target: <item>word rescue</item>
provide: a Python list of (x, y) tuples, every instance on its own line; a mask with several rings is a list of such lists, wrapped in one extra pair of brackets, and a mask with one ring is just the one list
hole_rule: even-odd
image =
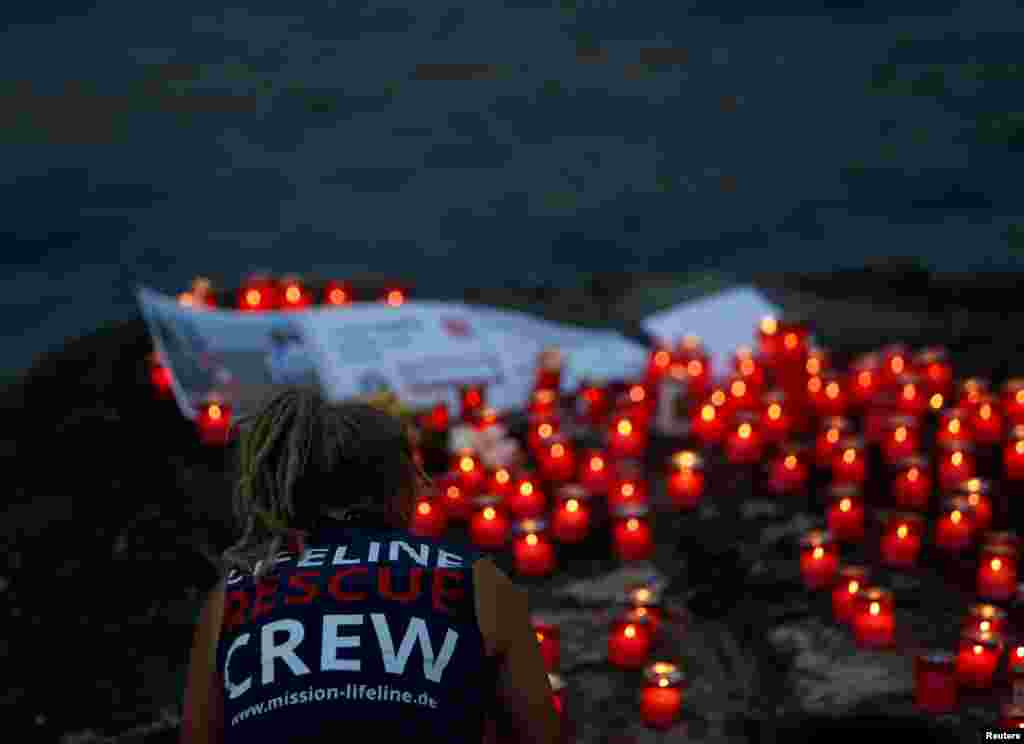
[[(347, 546), (309, 548), (293, 566), (253, 582), (251, 575), (235, 574), (228, 576), (223, 631), (243, 630), (229, 645), (222, 673), (230, 700), (238, 698), (257, 685), (273, 685), (277, 674), (286, 670), (296, 677), (312, 674), (314, 665), (321, 671), (361, 672), (362, 662), (358, 656), (366, 640), (377, 647), (386, 673), (403, 676), (414, 649), (419, 646), (424, 678), (438, 684), (457, 647), (459, 633), (448, 627), (435, 645), (426, 618), (415, 616), (396, 621), (406, 627), (394, 629), (384, 612), (332, 612), (332, 604), (350, 604), (367, 600), (385, 600), (409, 607), (417, 601), (427, 614), (454, 616), (465, 612), (461, 606), (467, 598), (463, 583), (471, 579), (461, 556), (424, 544), (393, 541), (388, 543), (368, 542), (358, 554)], [(318, 597), (326, 613), (313, 619), (267, 618), (275, 610), (312, 604)], [(316, 651), (303, 641), (313, 632), (320, 637), (318, 664), (308, 657)], [(297, 560), (286, 552), (275, 559), (275, 564)], [(270, 621), (249, 630), (248, 626), (265, 618)], [(395, 634), (402, 637), (396, 645)]]

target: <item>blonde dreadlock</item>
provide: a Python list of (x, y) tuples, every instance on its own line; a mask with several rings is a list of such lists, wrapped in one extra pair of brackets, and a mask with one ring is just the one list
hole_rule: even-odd
[(242, 429), (238, 457), (239, 472), (233, 507), (241, 538), (222, 555), (222, 576), (235, 569), (261, 577), (265, 575), (283, 549), (303, 553), (305, 540), (325, 513), (343, 520), (356, 513), (374, 513), (394, 527), (405, 527), (405, 516), (399, 509), (398, 498), (403, 490), (415, 490), (418, 480), (427, 478), (415, 462), (408, 434), (402, 422), (376, 405), (361, 403), (330, 404), (318, 391), (302, 388), (291, 388), (273, 395), (256, 413), (238, 422)]

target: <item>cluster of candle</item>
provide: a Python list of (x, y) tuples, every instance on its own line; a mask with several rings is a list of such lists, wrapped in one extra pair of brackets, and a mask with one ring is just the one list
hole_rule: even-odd
[[(348, 305), (357, 299), (376, 299), (390, 306), (397, 307), (405, 303), (408, 293), (407, 289), (395, 285), (370, 292), (357, 292), (349, 283), (335, 280), (320, 282), (316, 287), (296, 275), (288, 275), (278, 278), (262, 275), (252, 275), (236, 291), (235, 309), (245, 312), (262, 311), (290, 311), (307, 309), (319, 303), (324, 305), (338, 307)], [(178, 303), (184, 307), (203, 308), (218, 308), (218, 293), (209, 279), (200, 277), (193, 280), (189, 289), (178, 294)]]

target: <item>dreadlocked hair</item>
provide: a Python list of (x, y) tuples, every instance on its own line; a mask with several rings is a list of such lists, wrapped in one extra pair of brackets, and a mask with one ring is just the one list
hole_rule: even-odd
[(271, 396), (257, 412), (239, 421), (238, 477), (233, 503), (236, 528), (242, 533), (238, 541), (222, 554), (222, 578), (235, 569), (263, 578), (283, 549), (300, 554), (305, 551), (305, 540), (327, 517), (344, 521), (365, 515), (394, 528), (408, 526), (400, 497), (414, 493), (419, 481), (426, 478), (415, 459), (408, 432), (401, 421), (377, 407), (366, 403), (331, 404), (316, 389), (290, 388)]

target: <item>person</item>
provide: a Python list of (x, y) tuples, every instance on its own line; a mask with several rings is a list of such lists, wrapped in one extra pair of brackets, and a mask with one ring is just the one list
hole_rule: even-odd
[(368, 403), (329, 404), (316, 390), (292, 388), (275, 393), (255, 414), (240, 422), (239, 473), (233, 508), (242, 537), (222, 555), (221, 577), (205, 602), (196, 627), (187, 676), (180, 743), (310, 744), (372, 737), (380, 741), (401, 741), (400, 736), (456, 744), (486, 741), (552, 744), (559, 740), (559, 723), (540, 651), (530, 624), (527, 595), (484, 555), (459, 543), (415, 537), (407, 530), (418, 490), (426, 484), (402, 422)]

